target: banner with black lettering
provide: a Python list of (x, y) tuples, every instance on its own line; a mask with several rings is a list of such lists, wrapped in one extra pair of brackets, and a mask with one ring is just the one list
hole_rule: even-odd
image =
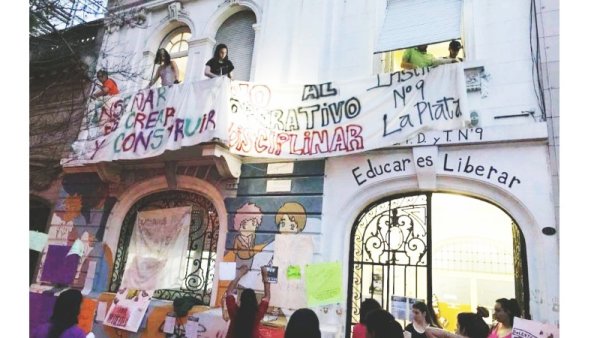
[(230, 124), (228, 128), (230, 152), (255, 157), (278, 158), (304, 158), (327, 157), (354, 153), (391, 146), (405, 141), (419, 132), (430, 130), (446, 130), (464, 127), (466, 120), (466, 89), (462, 64), (458, 63), (431, 68), (424, 68), (377, 75), (361, 79), (328, 82), (319, 84), (289, 85), (273, 85), (236, 81), (232, 82)]
[(65, 166), (125, 159), (134, 159), (157, 156), (168, 150), (174, 150), (217, 139), (229, 145), (230, 152), (241, 155), (268, 158), (308, 158), (336, 156), (382, 148), (405, 142), (418, 133), (430, 130), (446, 130), (464, 127), (466, 120), (466, 90), (462, 63), (376, 75), (360, 79), (312, 84), (290, 84), (274, 85), (230, 80), (224, 77), (116, 95), (91, 102), (86, 113), (78, 139), (72, 144), (72, 154), (60, 162)]
[(86, 112), (78, 138), (72, 145), (72, 154), (60, 162), (64, 165), (73, 165), (125, 159), (136, 159), (157, 156), (168, 150), (175, 150), (185, 146), (191, 146), (217, 138), (226, 142), (229, 111), (228, 102), (231, 81), (224, 76), (213, 79), (177, 85), (142, 90), (134, 93), (124, 93), (91, 101)]

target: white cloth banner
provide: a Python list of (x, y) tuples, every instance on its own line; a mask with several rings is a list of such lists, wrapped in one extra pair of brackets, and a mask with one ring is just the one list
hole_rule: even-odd
[(468, 119), (465, 80), (462, 62), (431, 68), (423, 68), (376, 75), (359, 79), (312, 84), (290, 84), (272, 85), (230, 80), (226, 77), (139, 91), (131, 94), (121, 94), (93, 102), (88, 109), (78, 139), (72, 144), (72, 154), (61, 161), (62, 165), (70, 166), (123, 159), (133, 159), (157, 156), (168, 150), (174, 150), (210, 141), (217, 137), (227, 143), (230, 151), (235, 154), (266, 158), (304, 158), (327, 157), (367, 151), (404, 142), (419, 132), (463, 128)]
[(231, 81), (226, 77), (219, 77), (213, 79), (177, 85), (142, 90), (135, 93), (125, 93), (93, 101), (89, 105), (77, 140), (73, 143), (71, 156), (62, 160), (61, 165), (73, 165), (123, 159), (133, 159), (157, 156), (168, 150), (174, 150), (212, 140), (213, 138), (226, 139), (229, 112), (228, 101)]
[(182, 207), (138, 212), (130, 242), (125, 270), (121, 287), (135, 289), (150, 290), (165, 288), (181, 288), (185, 276), (189, 231), (192, 207)]
[(424, 68), (387, 74), (381, 74), (361, 79), (302, 85), (271, 85), (234, 81), (231, 90), (231, 111), (229, 131), (230, 152), (255, 157), (280, 158), (305, 158), (326, 157), (360, 152), (394, 145), (405, 141), (419, 132), (430, 130), (442, 130), (462, 128), (467, 120), (466, 91), (463, 66), (461, 62), (432, 68)]
[(551, 324), (538, 322), (532, 320), (522, 319), (515, 316), (514, 320), (512, 332), (512, 338), (559, 338), (559, 331), (557, 327)]

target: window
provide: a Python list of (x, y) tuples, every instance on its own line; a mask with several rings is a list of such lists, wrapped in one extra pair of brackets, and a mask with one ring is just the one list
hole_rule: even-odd
[(170, 32), (161, 44), (160, 47), (166, 49), (170, 56), (172, 61), (175, 61), (178, 67), (179, 71), (179, 78), (182, 83), (186, 73), (186, 69), (188, 57), (188, 41), (191, 35), (189, 28), (185, 26), (174, 29), (171, 33)]
[(233, 73), (235, 80), (249, 81), (251, 68), (255, 34), (252, 25), (256, 23), (256, 15), (251, 11), (242, 11), (234, 14), (225, 20), (218, 30), (215, 37), (217, 45), (224, 42), (228, 47), (229, 58), (235, 66)]
[[(407, 49), (402, 49), (386, 52), (376, 54), (376, 57), (379, 64), (376, 66), (377, 73), (389, 73), (399, 71), (401, 70), (402, 56)], [(427, 52), (433, 55), (437, 59), (449, 56), (449, 41), (433, 44), (429, 44), (427, 48)], [(458, 53), (458, 57), (464, 60), (465, 56), (462, 47)], [(456, 40), (458, 41), (462, 44), (461, 40)]]
[(185, 278), (183, 283), (179, 289), (163, 289), (155, 290), (153, 298), (171, 300), (185, 295), (189, 295), (201, 300), (204, 305), (209, 305), (213, 286), (214, 271), (219, 230), (218, 216), (215, 208), (206, 197), (192, 192), (171, 190), (152, 194), (142, 198), (133, 205), (124, 218), (119, 239), (109, 291), (116, 292), (120, 285), (123, 275), (130, 240), (138, 211), (144, 211), (186, 206), (192, 206), (192, 214), (190, 228)]
[[(401, 69), (402, 56), (405, 50), (421, 45), (428, 44), (427, 52), (432, 54), (437, 58), (448, 57), (448, 46), (450, 41), (454, 39), (459, 40), (461, 36), (462, 14), (462, 0), (388, 0), (384, 22), (376, 46), (376, 72), (393, 72)], [(464, 59), (462, 48), (458, 56)]]

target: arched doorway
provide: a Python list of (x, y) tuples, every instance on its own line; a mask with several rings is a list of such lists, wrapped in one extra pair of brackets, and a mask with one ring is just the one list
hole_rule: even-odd
[(154, 298), (171, 300), (186, 295), (198, 298), (204, 305), (209, 305), (213, 287), (213, 281), (219, 234), (219, 218), (215, 207), (208, 198), (200, 194), (188, 191), (168, 190), (154, 193), (141, 198), (133, 204), (124, 217), (120, 232), (113, 271), (110, 284), (109, 291), (116, 292), (120, 285), (127, 259), (127, 254), (129, 243), (138, 211), (144, 211), (186, 206), (192, 206), (192, 214), (189, 237), (185, 278), (183, 283), (179, 289), (164, 289), (156, 290), (153, 296)]
[[(495, 299), (504, 297), (517, 299), (528, 314), (527, 281), (524, 239), (517, 225), (507, 213), (491, 203), (462, 195), (439, 193), (417, 193), (413, 194), (389, 196), (370, 204), (356, 218), (351, 233), (348, 292), (347, 328), (358, 322), (361, 301), (367, 298), (374, 298), (387, 310), (396, 313), (402, 325), (408, 324), (410, 303), (419, 300), (425, 301), (440, 318), (442, 327), (454, 331), (456, 314), (465, 311), (474, 311), (477, 306), (485, 306), (492, 312)], [(400, 311), (396, 305), (407, 304)]]

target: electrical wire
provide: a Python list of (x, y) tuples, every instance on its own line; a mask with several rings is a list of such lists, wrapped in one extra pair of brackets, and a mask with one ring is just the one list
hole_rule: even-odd
[[(540, 53), (539, 32), (537, 17), (537, 10), (535, 2), (537, 0), (531, 0), (530, 11), (530, 23), (529, 27), (530, 33), (530, 49), (532, 61), (532, 80), (534, 84), (534, 90), (541, 113), (541, 119), (545, 122), (547, 117), (546, 112), (545, 97), (541, 75), (542, 69)], [(535, 52), (534, 49), (534, 38), (535, 40)], [(535, 37), (534, 34), (534, 27), (535, 29)]]

